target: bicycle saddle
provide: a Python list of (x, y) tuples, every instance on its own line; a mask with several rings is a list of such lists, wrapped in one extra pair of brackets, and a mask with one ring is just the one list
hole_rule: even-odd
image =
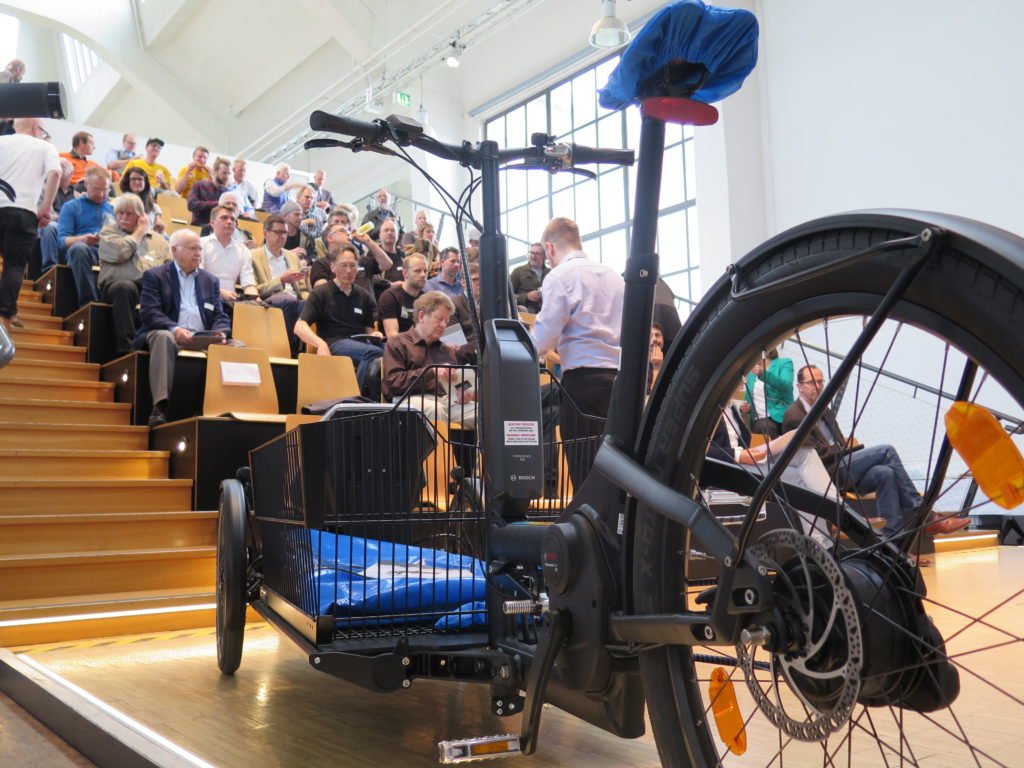
[(633, 103), (654, 97), (678, 101), (681, 97), (706, 106), (737, 91), (756, 63), (758, 26), (753, 14), (745, 10), (709, 7), (699, 0), (680, 0), (667, 6), (653, 16), (624, 51), (606, 86), (599, 91), (600, 104), (607, 109), (621, 109)]

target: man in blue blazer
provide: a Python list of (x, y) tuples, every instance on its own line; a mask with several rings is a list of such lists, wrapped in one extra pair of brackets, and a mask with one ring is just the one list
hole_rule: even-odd
[(170, 239), (173, 261), (143, 272), (140, 302), (141, 329), (134, 342), (136, 349), (148, 348), (150, 353), (149, 375), (153, 406), (149, 421), (151, 427), (166, 423), (176, 356), (179, 349), (189, 345), (195, 331), (221, 331), (225, 341), (230, 333), (230, 321), (221, 303), (219, 279), (199, 268), (202, 252), (199, 237), (192, 230), (182, 229), (173, 233)]

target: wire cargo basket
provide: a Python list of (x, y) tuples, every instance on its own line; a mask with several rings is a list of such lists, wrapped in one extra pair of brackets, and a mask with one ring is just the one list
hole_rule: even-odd
[(319, 640), (349, 638), (372, 638), (434, 632), (438, 620), (454, 629), (483, 624), (483, 608), (473, 604), (484, 599), (485, 581), (482, 563), (482, 501), (469, 466), (476, 462), (474, 433), (446, 423), (431, 422), (417, 409), (380, 404), (356, 404), (337, 406), (321, 421), (302, 425), (252, 451), (251, 457), (254, 515), (259, 523), (264, 587), (274, 608), (302, 615)]

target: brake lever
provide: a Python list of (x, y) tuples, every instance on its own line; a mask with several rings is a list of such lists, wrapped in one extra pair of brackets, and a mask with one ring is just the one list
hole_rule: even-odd
[(366, 151), (370, 151), (389, 156), (398, 156), (397, 153), (390, 149), (374, 143), (365, 141), (357, 138), (350, 141), (344, 141), (336, 139), (321, 138), (307, 140), (304, 144), (304, 149), (337, 148), (343, 148), (348, 149), (354, 152)]
[(597, 175), (593, 172), (586, 169), (578, 168), (569, 168), (555, 167), (542, 161), (533, 163), (524, 163), (516, 165), (505, 165), (498, 170), (545, 170), (552, 174), (560, 172), (568, 172), (580, 175), (593, 180), (597, 180)]

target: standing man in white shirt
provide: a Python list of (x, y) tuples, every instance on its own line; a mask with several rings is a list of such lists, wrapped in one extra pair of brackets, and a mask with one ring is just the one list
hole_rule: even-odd
[(42, 138), (46, 133), (40, 120), (35, 118), (20, 118), (13, 121), (14, 134), (0, 137), (0, 250), (4, 258), (3, 270), (0, 276), (0, 321), (6, 328), (23, 326), (17, 312), (18, 295), (21, 289), (25, 267), (34, 247), (38, 229), (49, 225), (52, 215), (52, 207), (61, 173), (60, 158), (54, 146)]
[(211, 211), (212, 234), (201, 239), (202, 251), (201, 268), (217, 277), (220, 282), (220, 294), (227, 310), (240, 298), (235, 286), (240, 284), (244, 298), (259, 300), (259, 295), (253, 270), (251, 254), (244, 244), (234, 239), (236, 221), (234, 213), (226, 207), (218, 206)]
[(612, 388), (619, 364), (624, 280), (613, 269), (590, 260), (583, 251), (577, 223), (560, 216), (549, 222), (543, 233), (542, 244), (552, 268), (544, 281), (544, 301), (531, 332), (541, 356), (555, 350), (560, 359), (563, 389), (572, 402), (562, 404), (560, 417), (563, 441), (567, 441), (567, 455), (573, 484), (577, 489), (590, 470), (597, 447), (597, 440), (584, 440), (602, 435), (610, 403)]

